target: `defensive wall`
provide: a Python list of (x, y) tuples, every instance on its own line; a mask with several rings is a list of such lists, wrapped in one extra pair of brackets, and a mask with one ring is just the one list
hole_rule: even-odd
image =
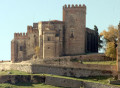
[(1, 62), (0, 60), (0, 63), (7, 62), (12, 62), (10, 61), (6, 61), (2, 60)]
[(34, 33), (38, 33), (38, 30), (34, 28), (31, 26), (27, 26), (27, 33), (14, 33), (14, 38), (17, 39), (24, 39), (28, 38), (28, 34)]
[(0, 83), (8, 83), (15, 84), (23, 82), (26, 83), (43, 83), (47, 85), (57, 86), (71, 88), (120, 88), (120, 86), (111, 85), (109, 84), (110, 85), (104, 84), (91, 82), (79, 80), (75, 80), (67, 78), (63, 78), (48, 76), (31, 75), (7, 75), (3, 76), (0, 76)]
[(59, 61), (63, 63), (73, 61), (111, 61), (112, 59), (108, 57), (105, 56), (105, 54), (99, 54), (96, 53), (92, 54), (87, 54), (83, 55), (71, 56), (66, 56), (58, 57), (50, 58), (46, 58), (45, 57), (44, 62), (51, 63)]
[(82, 77), (97, 76), (114, 76), (118, 75), (116, 73), (116, 65), (99, 65), (95, 64), (97, 65), (87, 64), (79, 64), (71, 63), (71, 65), (52, 65), (48, 64), (50, 65), (42, 64), (38, 64), (22, 63), (11, 63), (7, 62), (5, 63), (1, 63), (0, 66), (0, 71), (9, 70), (17, 70), (26, 72), (30, 73), (41, 74), (48, 74), (61, 75), (65, 76), (78, 77), (76, 78)]
[[(66, 66), (58, 66), (54, 65), (56, 66), (44, 65), (38, 65), (34, 64), (33, 66), (32, 64), (32, 71), (33, 73), (48, 74), (60, 75), (64, 76), (77, 77), (77, 78), (82, 77), (88, 77), (93, 76), (91, 77), (98, 76), (109, 76), (116, 75), (116, 74), (115, 70), (112, 70), (116, 68), (116, 66), (114, 66), (108, 65), (110, 66), (106, 65), (108, 66), (102, 66), (102, 68), (99, 64), (96, 68), (91, 68), (95, 66), (94, 64), (94, 66), (90, 65), (83, 65), (80, 67), (75, 66), (77, 67), (73, 66), (75, 67), (70, 66), (72, 67)], [(97, 68), (98, 67), (100, 68)], [(89, 69), (90, 68), (92, 69)]]

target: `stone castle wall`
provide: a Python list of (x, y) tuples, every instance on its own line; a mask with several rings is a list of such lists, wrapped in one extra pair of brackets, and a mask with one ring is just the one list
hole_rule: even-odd
[(38, 29), (33, 28), (32, 26), (28, 26), (27, 29), (27, 33), (16, 33), (14, 34), (14, 38), (11, 42), (11, 58), (12, 62), (18, 62), (27, 60), (31, 59), (32, 55), (36, 54), (35, 53), (35, 47), (38, 46), (39, 43), (38, 38), (39, 38), (38, 35)]
[(38, 24), (39, 36), (40, 40), (39, 38), (40, 53), (40, 58), (54, 57), (58, 57), (63, 55), (63, 22), (55, 20), (56, 21), (52, 20), (54, 21), (39, 22)]
[(86, 28), (86, 36), (85, 34), (86, 38), (86, 53), (89, 53), (96, 52), (97, 54), (98, 50), (98, 44), (99, 38), (98, 29), (94, 28), (94, 30), (92, 30), (88, 28)]

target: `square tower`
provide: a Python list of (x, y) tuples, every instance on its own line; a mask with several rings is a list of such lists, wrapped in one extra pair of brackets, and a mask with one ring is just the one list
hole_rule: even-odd
[(84, 4), (83, 6), (79, 5), (79, 6), (77, 5), (73, 6), (75, 5), (70, 6), (69, 4), (68, 6), (66, 5), (64, 6), (63, 7), (63, 20), (65, 24), (65, 37), (64, 44), (65, 42), (64, 48), (65, 46), (65, 52), (64, 50), (65, 55), (77, 55), (85, 53), (85, 38), (86, 22), (86, 7)]

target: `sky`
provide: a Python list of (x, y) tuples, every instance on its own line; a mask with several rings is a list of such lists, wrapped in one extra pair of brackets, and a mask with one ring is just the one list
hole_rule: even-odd
[(108, 26), (111, 25), (117, 26), (120, 20), (120, 4), (119, 6), (120, 0), (0, 0), (0, 60), (10, 60), (11, 58), (11, 40), (13, 39), (15, 31), (16, 32), (26, 32), (27, 30), (27, 25), (31, 25), (35, 22), (53, 20), (62, 20), (62, 6), (66, 4), (84, 4), (87, 6), (86, 25), (88, 27), (92, 29), (94, 28), (94, 25), (98, 25), (97, 26), (99, 30), (99, 33), (103, 31), (103, 30), (107, 30)]

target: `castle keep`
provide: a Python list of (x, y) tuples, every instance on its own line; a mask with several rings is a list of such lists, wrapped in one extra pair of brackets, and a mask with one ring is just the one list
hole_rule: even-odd
[(71, 5), (66, 5), (64, 6), (63, 7), (63, 21), (54, 20), (48, 21), (44, 21), (36, 23), (33, 23), (33, 26), (28, 26), (27, 29), (27, 33), (14, 33), (14, 38), (11, 42), (11, 58), (12, 62), (18, 62), (31, 59), (35, 53), (35, 49), (38, 45), (39, 47), (39, 58), (42, 59), (54, 57), (69, 56), (71, 56), (83, 54), (87, 53), (98, 52), (98, 30), (95, 26), (95, 29), (93, 30), (86, 28), (86, 6), (84, 5), (75, 5), (69, 6)]

